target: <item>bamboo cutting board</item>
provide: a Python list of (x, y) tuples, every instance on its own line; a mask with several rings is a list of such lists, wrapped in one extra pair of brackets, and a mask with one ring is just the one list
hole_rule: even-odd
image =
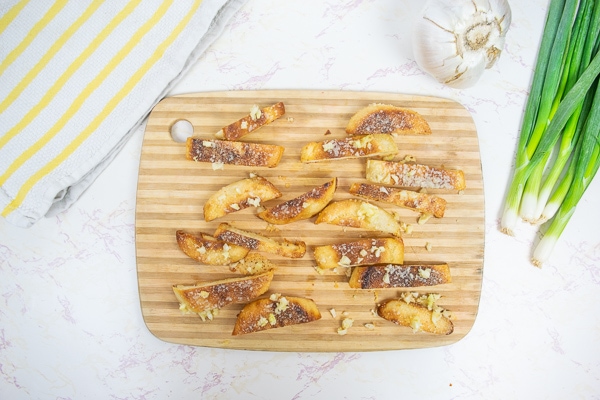
[[(142, 148), (136, 204), (136, 252), (139, 290), (143, 317), (148, 328), (156, 337), (168, 342), (222, 348), (283, 351), (366, 351), (431, 347), (451, 344), (463, 338), (473, 326), (478, 309), (482, 279), (484, 244), (484, 194), (477, 132), (469, 112), (458, 103), (440, 98), (369, 92), (283, 90), (279, 91), (244, 91), (199, 93), (166, 98), (156, 105), (149, 117)], [(272, 206), (297, 196), (337, 176), (338, 186), (334, 200), (349, 198), (348, 187), (354, 182), (364, 182), (365, 160), (342, 160), (311, 164), (299, 163), (300, 148), (308, 142), (347, 136), (344, 130), (350, 116), (370, 103), (387, 103), (412, 109), (423, 115), (433, 129), (430, 136), (404, 135), (395, 138), (400, 150), (398, 160), (412, 154), (419, 163), (464, 170), (467, 187), (462, 193), (430, 190), (448, 201), (445, 216), (440, 219), (432, 218), (420, 226), (416, 212), (380, 203), (383, 208), (397, 211), (405, 222), (413, 225), (413, 233), (404, 235), (405, 262), (447, 262), (451, 270), (453, 283), (427, 288), (408, 289), (412, 291), (442, 294), (438, 304), (453, 313), (454, 333), (442, 336), (419, 332), (396, 325), (373, 314), (378, 302), (398, 296), (402, 289), (359, 290), (349, 288), (343, 268), (319, 274), (316, 270), (311, 249), (315, 246), (381, 235), (356, 229), (314, 223), (315, 218), (277, 227), (277, 231), (266, 229), (268, 224), (255, 216), (256, 209), (252, 207), (207, 223), (203, 217), (203, 204), (210, 195), (225, 185), (246, 177), (253, 172), (270, 180), (284, 195), (264, 205)], [(300, 239), (307, 243), (307, 254), (299, 260), (267, 255), (277, 266), (269, 293), (313, 298), (323, 317), (315, 322), (238, 336), (231, 335), (236, 316), (243, 305), (226, 306), (212, 322), (202, 322), (198, 316), (181, 314), (171, 286), (238, 276), (226, 266), (204, 266), (189, 258), (179, 249), (175, 237), (176, 229), (213, 234), (219, 222), (229, 222), (238, 227), (276, 238)], [(227, 165), (221, 170), (213, 170), (212, 164), (189, 161), (185, 158), (185, 144), (172, 141), (169, 128), (177, 120), (186, 119), (194, 125), (194, 136), (210, 138), (222, 127), (248, 114), (254, 103), (262, 107), (284, 101), (286, 113), (283, 117), (247, 136), (242, 140), (286, 146), (283, 157), (277, 168), (252, 168)], [(352, 318), (355, 322), (346, 335), (336, 333), (343, 318)], [(374, 324), (374, 329), (368, 330), (364, 324)], [(336, 309), (335, 317), (329, 312)]]

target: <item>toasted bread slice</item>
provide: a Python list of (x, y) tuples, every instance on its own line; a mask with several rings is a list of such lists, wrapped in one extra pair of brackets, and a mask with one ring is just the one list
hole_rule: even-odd
[(394, 140), (390, 135), (380, 134), (373, 134), (371, 135), (359, 135), (338, 139), (331, 139), (319, 142), (311, 142), (305, 145), (301, 150), (301, 162), (306, 163), (321, 161), (354, 158), (359, 158), (380, 156), (385, 158), (392, 157), (398, 153), (398, 148)]
[(414, 332), (422, 331), (436, 334), (447, 335), (452, 333), (454, 329), (453, 322), (447, 316), (447, 311), (431, 303), (432, 293), (410, 300), (410, 295), (403, 298), (387, 300), (379, 304), (377, 308), (377, 314), (381, 317), (402, 326), (411, 327)]
[(441, 189), (449, 189), (464, 190), (466, 185), (463, 171), (432, 167), (427, 165), (376, 160), (368, 160), (366, 170), (366, 179), (372, 182), (388, 185), (393, 185), (403, 187), (411, 187)]
[(358, 183), (353, 183), (348, 191), (352, 194), (370, 200), (378, 201), (392, 204), (418, 212), (432, 215), (437, 218), (442, 218), (444, 214), (447, 202), (443, 198), (425, 193), (421, 193), (414, 191), (395, 188), (372, 184)]
[(433, 286), (451, 282), (450, 270), (447, 264), (424, 265), (412, 264), (406, 265), (392, 264), (382, 265), (360, 266), (353, 268), (349, 281), (350, 288), (366, 289), (429, 286)]
[(179, 246), (182, 251), (191, 258), (202, 263), (212, 265), (226, 265), (241, 260), (248, 254), (249, 250), (241, 246), (233, 245), (217, 239), (205, 233), (200, 233), (196, 235), (180, 230), (176, 230), (176, 239)]
[(349, 267), (359, 265), (369, 265), (383, 263), (402, 263), (404, 258), (404, 244), (402, 238), (371, 238), (337, 244), (320, 246), (315, 247), (313, 251), (318, 268), (325, 269), (332, 269), (338, 267)]
[(200, 162), (207, 162), (212, 163), (214, 169), (220, 168), (224, 164), (238, 165), (243, 166), (266, 167), (272, 168), (278, 165), (284, 151), (284, 147), (276, 145), (218, 140), (207, 140), (198, 138), (188, 137), (186, 144), (186, 158), (193, 161)]
[(226, 215), (252, 206), (259, 207), (261, 203), (270, 200), (281, 197), (281, 192), (269, 181), (265, 178), (257, 176), (258, 177), (248, 178), (237, 181), (225, 186), (213, 194), (207, 201), (204, 206), (204, 217), (207, 222)]
[(215, 233), (215, 237), (228, 243), (244, 247), (251, 250), (261, 251), (280, 255), (284, 257), (295, 258), (299, 258), (303, 257), (306, 251), (306, 244), (302, 241), (292, 241), (285, 239), (282, 241), (277, 241), (271, 238), (252, 232), (245, 231), (234, 227), (226, 223), (221, 223), (218, 227)]
[(230, 278), (216, 281), (199, 283), (192, 285), (185, 285), (179, 284), (173, 286), (173, 290), (176, 297), (180, 304), (180, 310), (183, 312), (190, 312), (197, 313), (203, 320), (212, 318), (217, 310), (229, 304), (236, 303), (244, 303), (254, 299), (266, 292), (268, 290), (273, 278), (273, 270), (266, 273), (236, 278)]
[(238, 315), (232, 334), (235, 336), (260, 331), (316, 321), (320, 319), (321, 315), (316, 304), (312, 299), (299, 297), (286, 296), (282, 296), (278, 294), (273, 294), (268, 298), (264, 298), (255, 300), (245, 306)]
[(232, 140), (236, 140), (272, 122), (285, 114), (285, 107), (283, 102), (279, 102), (274, 105), (265, 107), (261, 109), (256, 105), (253, 106), (249, 114), (238, 120), (224, 127), (214, 135), (219, 139)]
[(333, 178), (332, 180), (305, 193), (299, 196), (259, 213), (258, 217), (272, 224), (286, 224), (301, 220), (310, 218), (320, 212), (333, 198), (337, 185), (337, 178)]
[(395, 236), (401, 236), (403, 229), (399, 222), (395, 219), (393, 215), (382, 208), (362, 200), (354, 199), (347, 199), (330, 203), (324, 210), (320, 212), (315, 222), (316, 224), (325, 223), (342, 226), (360, 228), (368, 230), (389, 233)]
[(259, 253), (250, 251), (247, 256), (242, 259), (238, 262), (231, 265), (232, 269), (241, 273), (245, 275), (253, 275), (260, 274), (265, 272), (270, 271), (275, 269), (275, 265), (267, 258), (263, 255)]
[(416, 111), (387, 104), (372, 104), (361, 109), (351, 117), (347, 125), (346, 130), (347, 134), (370, 134), (374, 133), (393, 134), (422, 134), (426, 135), (431, 134), (431, 128), (425, 119)]

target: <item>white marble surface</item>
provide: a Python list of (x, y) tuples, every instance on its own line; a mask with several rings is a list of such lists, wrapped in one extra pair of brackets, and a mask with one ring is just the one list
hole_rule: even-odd
[(423, 2), (390, 0), (294, 1), (250, 0), (228, 25), (223, 34), (171, 93), (203, 91), (258, 89), (319, 89), (385, 91), (440, 96), (459, 101), (471, 111), (479, 133), (485, 184), (486, 242), (483, 286), (479, 314), (471, 333), (454, 345), (432, 349), (362, 353), (276, 353), (222, 350), (169, 344), (156, 339), (146, 328), (141, 316), (136, 277), (134, 221), (137, 174), (143, 130), (136, 134), (105, 172), (72, 208), (25, 231), (0, 221), (0, 399), (108, 399), (221, 398), (268, 399), (333, 398), (364, 399), (419, 398), (427, 399), (590, 398), (600, 397), (600, 317), (596, 310), (600, 301), (600, 235), (596, 226), (600, 220), (600, 178), (589, 188), (549, 263), (539, 270), (528, 263), (536, 231), (522, 224), (513, 238), (502, 235), (497, 227), (513, 158), (520, 121), (545, 16), (546, 0), (512, 0), (513, 19), (503, 56), (473, 89), (456, 90), (443, 87), (422, 73), (411, 58), (410, 21)]

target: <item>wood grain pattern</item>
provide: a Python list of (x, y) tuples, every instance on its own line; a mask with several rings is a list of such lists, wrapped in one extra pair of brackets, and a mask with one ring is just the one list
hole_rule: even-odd
[[(201, 92), (163, 99), (150, 114), (142, 147), (136, 205), (136, 251), (139, 290), (143, 317), (150, 331), (160, 339), (175, 343), (236, 349), (284, 351), (366, 351), (430, 347), (451, 344), (463, 338), (473, 326), (478, 309), (482, 279), (484, 244), (484, 201), (481, 165), (477, 132), (469, 112), (456, 102), (440, 98), (383, 93), (334, 91), (280, 91)], [(435, 287), (410, 289), (421, 293), (434, 292), (443, 295), (438, 304), (453, 312), (455, 328), (452, 334), (445, 336), (412, 332), (411, 328), (400, 327), (373, 314), (378, 302), (399, 296), (401, 289), (358, 290), (349, 288), (347, 275), (340, 269), (319, 274), (315, 271), (312, 250), (314, 246), (380, 235), (360, 230), (314, 223), (315, 218), (277, 227), (278, 231), (267, 231), (267, 223), (257, 218), (254, 206), (207, 223), (202, 216), (203, 205), (208, 197), (223, 186), (245, 177), (254, 172), (269, 179), (284, 195), (265, 204), (271, 206), (297, 196), (337, 176), (340, 182), (333, 200), (351, 198), (348, 189), (353, 182), (364, 182), (365, 160), (342, 160), (308, 164), (299, 163), (300, 149), (306, 142), (346, 136), (344, 129), (350, 117), (361, 108), (373, 102), (386, 103), (415, 110), (424, 116), (432, 128), (432, 135), (408, 135), (395, 138), (400, 150), (397, 159), (412, 154), (419, 163), (463, 169), (468, 187), (461, 193), (430, 190), (448, 201), (445, 215), (442, 219), (432, 218), (424, 225), (417, 225), (418, 213), (381, 203), (381, 207), (398, 212), (404, 221), (413, 225), (413, 232), (404, 236), (406, 262), (445, 262), (450, 266), (453, 282)], [(220, 222), (229, 222), (242, 229), (253, 230), (266, 236), (304, 240), (309, 250), (302, 259), (289, 259), (272, 255), (267, 255), (277, 266), (274, 279), (267, 296), (272, 293), (313, 298), (324, 316), (319, 321), (234, 337), (231, 334), (237, 314), (243, 305), (228, 306), (211, 322), (203, 322), (196, 315), (181, 315), (171, 285), (214, 280), (237, 275), (225, 266), (202, 266), (184, 254), (177, 246), (175, 232), (179, 229), (212, 234)], [(210, 164), (185, 160), (185, 144), (173, 142), (169, 133), (170, 127), (178, 119), (187, 119), (194, 125), (194, 136), (212, 138), (217, 130), (247, 114), (254, 103), (265, 107), (280, 101), (285, 103), (286, 115), (242, 140), (286, 146), (281, 163), (274, 169), (225, 165), (223, 170), (213, 170)], [(355, 320), (346, 336), (338, 336), (337, 329), (345, 316)], [(368, 322), (376, 326), (372, 331), (364, 327)], [(425, 249), (427, 241), (432, 245), (430, 252)], [(329, 309), (336, 309), (336, 318), (330, 314)]]

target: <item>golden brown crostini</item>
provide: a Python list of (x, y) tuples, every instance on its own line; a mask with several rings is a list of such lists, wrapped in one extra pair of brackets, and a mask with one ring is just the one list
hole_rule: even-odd
[(385, 158), (392, 157), (398, 153), (398, 148), (394, 140), (390, 135), (380, 134), (373, 134), (371, 135), (359, 135), (338, 139), (333, 139), (317, 142), (311, 142), (305, 145), (301, 150), (301, 162), (308, 163), (322, 161), (355, 158), (376, 157), (376, 156)]
[(302, 241), (292, 241), (285, 239), (281, 241), (277, 241), (271, 238), (256, 233), (243, 230), (234, 227), (227, 223), (221, 223), (216, 230), (214, 236), (218, 239), (233, 244), (244, 247), (250, 250), (261, 251), (280, 255), (284, 257), (295, 258), (299, 258), (303, 257), (306, 251), (306, 243)]
[(258, 167), (265, 167), (272, 168), (278, 165), (284, 152), (284, 146), (255, 143), (251, 143), (235, 141), (213, 140), (208, 140), (199, 138), (189, 137), (186, 142), (186, 158), (191, 161), (212, 163), (213, 170), (220, 169), (225, 164)]
[(179, 247), (186, 255), (195, 260), (202, 263), (212, 265), (226, 265), (241, 260), (248, 254), (249, 250), (241, 246), (232, 245), (217, 239), (205, 233), (194, 234), (186, 232), (182, 230), (176, 230), (176, 239)]
[(387, 104), (379, 104), (375, 103), (363, 108), (354, 114), (350, 119), (345, 130), (349, 134), (370, 134), (374, 133), (395, 134), (418, 134), (427, 135), (431, 134), (431, 128), (423, 116), (416, 111)]
[(264, 202), (281, 197), (281, 192), (269, 181), (265, 178), (258, 176), (250, 178), (246, 178), (232, 183), (223, 187), (213, 194), (206, 202), (203, 209), (205, 221), (209, 222), (217, 218), (222, 217), (230, 213), (242, 210), (251, 206), (258, 207)]
[(202, 282), (191, 285), (178, 284), (173, 286), (173, 290), (176, 297), (180, 304), (180, 310), (183, 312), (192, 312), (197, 314), (204, 320), (208, 319), (212, 320), (217, 310), (222, 308), (227, 305), (234, 303), (245, 303), (258, 297), (264, 293), (269, 289), (273, 276), (273, 271), (269, 271), (262, 274), (231, 278), (209, 282)]
[(313, 251), (316, 263), (318, 268), (325, 269), (332, 269), (338, 267), (349, 267), (359, 265), (369, 265), (383, 263), (402, 263), (404, 258), (404, 246), (402, 238), (369, 238), (353, 241), (330, 245), (316, 246)]
[(252, 107), (249, 114), (238, 120), (220, 129), (215, 135), (218, 139), (231, 140), (237, 140), (276, 120), (285, 114), (285, 107), (283, 102), (279, 102), (261, 109), (256, 104)]
[(445, 263), (428, 265), (422, 264), (410, 264), (406, 265), (400, 264), (375, 265), (367, 266), (358, 266), (353, 269), (349, 281), (349, 287), (359, 289), (371, 289), (405, 287), (433, 286), (452, 282), (449, 266)]
[(293, 199), (284, 202), (264, 211), (260, 212), (257, 216), (266, 221), (274, 225), (288, 224), (297, 221), (310, 218), (320, 212), (324, 207), (328, 205), (333, 198), (337, 184), (337, 177)]
[(234, 336), (256, 332), (271, 329), (312, 322), (320, 319), (321, 315), (316, 304), (312, 299), (300, 297), (284, 296), (278, 294), (274, 294), (267, 298), (263, 298), (255, 300), (245, 306), (238, 315), (232, 334)]

